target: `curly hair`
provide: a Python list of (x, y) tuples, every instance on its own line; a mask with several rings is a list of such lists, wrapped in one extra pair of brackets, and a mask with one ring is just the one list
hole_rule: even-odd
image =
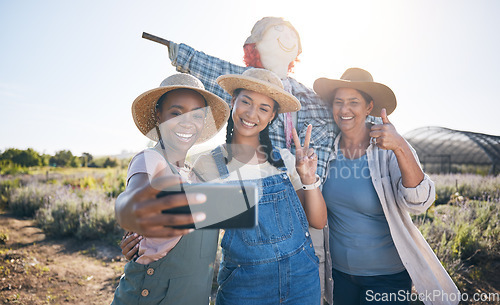
[[(256, 47), (256, 43), (249, 43), (251, 44), (246, 44), (243, 46), (244, 52), (243, 60), (244, 62), (247, 67), (264, 68), (260, 59), (260, 54)], [(291, 62), (290, 63), (288, 67), (288, 72), (292, 73), (296, 62), (300, 62), (299, 61), (298, 57), (299, 53), (296, 58)]]

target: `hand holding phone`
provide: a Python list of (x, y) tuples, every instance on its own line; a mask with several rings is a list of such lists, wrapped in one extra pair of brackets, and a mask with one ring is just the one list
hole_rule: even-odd
[(180, 194), (201, 193), (206, 195), (207, 199), (205, 203), (200, 205), (199, 204), (179, 207), (163, 210), (162, 213), (167, 214), (187, 214), (204, 213), (206, 216), (205, 220), (189, 225), (172, 227), (181, 229), (188, 228), (224, 229), (233, 228), (251, 228), (257, 226), (258, 212), (258, 189), (256, 185), (252, 183), (245, 183), (241, 182), (238, 184), (219, 184), (211, 183), (189, 184), (183, 184), (181, 188), (177, 187), (164, 190), (157, 195), (158, 198), (169, 195)]

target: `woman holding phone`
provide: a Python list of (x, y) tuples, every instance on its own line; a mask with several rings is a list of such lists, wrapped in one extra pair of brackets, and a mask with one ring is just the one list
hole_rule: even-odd
[(213, 271), (210, 267), (214, 260), (217, 246), (218, 230), (205, 230), (177, 229), (172, 227), (193, 224), (193, 219), (200, 222), (206, 217), (202, 214), (165, 214), (161, 211), (187, 204), (200, 203), (204, 200), (196, 194), (174, 195), (157, 198), (158, 193), (166, 187), (179, 186), (179, 182), (198, 182), (197, 177), (193, 174), (185, 163), (187, 151), (195, 144), (208, 140), (220, 130), (229, 117), (229, 108), (223, 100), (206, 90), (201, 82), (191, 75), (179, 73), (166, 78), (159, 87), (148, 91), (137, 97), (132, 106), (133, 119), (140, 131), (150, 139), (158, 142), (154, 148), (144, 150), (135, 156), (129, 164), (126, 190), (117, 198), (115, 206), (117, 220), (123, 228), (144, 235), (138, 244), (138, 258), (127, 263), (124, 273), (115, 292), (113, 304), (208, 304)]
[(258, 226), (251, 229), (227, 229), (221, 243), (223, 255), (218, 277), (217, 304), (319, 304), (321, 296), (318, 267), (319, 261), (315, 255), (308, 227), (323, 228), (327, 221), (325, 204), (319, 189), (319, 178), (316, 174), (317, 157), (312, 148), (308, 147), (312, 126), (308, 127), (305, 141), (303, 147), (295, 131), (296, 159), (287, 149), (273, 149), (269, 136), (269, 127), (280, 112), (292, 112), (300, 109), (300, 104), (297, 99), (284, 90), (280, 78), (269, 70), (255, 68), (247, 70), (241, 75), (225, 75), (218, 78), (217, 83), (232, 96), (232, 109), (227, 128), (226, 144), (218, 147), (209, 154), (199, 157), (194, 166), (194, 170), (207, 181), (226, 183), (237, 183), (241, 180), (254, 182), (259, 186), (260, 198), (258, 206)]

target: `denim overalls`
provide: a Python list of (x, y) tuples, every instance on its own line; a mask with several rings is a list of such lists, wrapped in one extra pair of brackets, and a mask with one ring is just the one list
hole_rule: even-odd
[[(286, 172), (286, 166), (279, 169), (282, 173), (261, 179), (253, 180), (259, 187), (260, 199), (258, 205), (258, 226), (251, 229), (230, 229), (226, 230), (221, 244), (223, 257), (218, 276), (219, 289), (217, 295), (217, 305), (236, 304), (240, 305), (255, 304), (301, 304), (313, 305), (320, 304), (321, 293), (319, 279), (319, 261), (315, 254), (308, 228), (307, 218), (294, 188)], [(218, 169), (221, 179), (226, 179), (229, 173), (221, 150), (219, 146), (211, 152)], [(273, 152), (275, 158), (282, 158), (276, 148)]]

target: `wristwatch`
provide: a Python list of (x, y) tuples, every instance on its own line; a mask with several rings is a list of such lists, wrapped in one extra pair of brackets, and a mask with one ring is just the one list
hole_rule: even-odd
[(318, 174), (315, 175), (316, 179), (316, 182), (312, 184), (304, 185), (303, 183), (302, 188), (305, 190), (312, 190), (318, 188), (321, 184), (321, 180)]

